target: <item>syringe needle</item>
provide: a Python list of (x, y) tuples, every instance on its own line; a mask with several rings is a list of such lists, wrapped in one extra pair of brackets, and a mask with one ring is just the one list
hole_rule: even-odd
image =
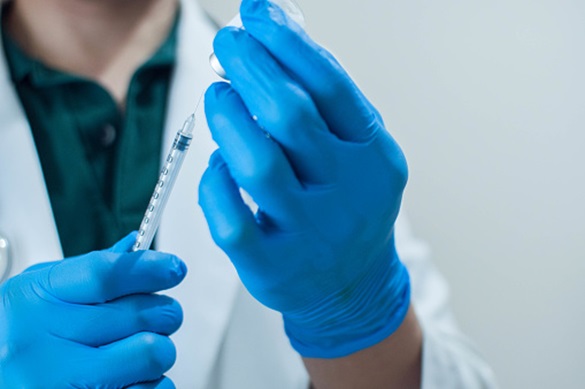
[(194, 111), (193, 112), (187, 119), (184, 123), (182, 128), (181, 131), (182, 134), (192, 134), (195, 124), (196, 120), (195, 116), (198, 110), (200, 104), (202, 100), (204, 94), (202, 93), (200, 96)]
[(194, 114), (197, 113), (199, 107), (205, 93), (206, 92), (202, 92), (195, 107)]

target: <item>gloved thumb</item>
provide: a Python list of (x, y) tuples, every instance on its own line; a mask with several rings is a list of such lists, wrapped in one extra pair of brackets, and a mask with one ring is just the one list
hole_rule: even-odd
[(110, 248), (107, 250), (110, 252), (117, 253), (121, 253), (130, 252), (136, 240), (137, 235), (137, 231), (133, 231), (117, 242)]

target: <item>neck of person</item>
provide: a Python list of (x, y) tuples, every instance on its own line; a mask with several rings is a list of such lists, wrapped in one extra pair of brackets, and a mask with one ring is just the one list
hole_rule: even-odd
[(136, 69), (150, 57), (163, 42), (172, 27), (178, 7), (178, 0), (99, 0), (95, 1), (83, 0), (13, 0), (4, 18), (6, 29), (11, 36), (27, 54), (56, 69), (75, 74), (94, 80), (108, 90), (119, 104), (123, 105), (130, 80)]

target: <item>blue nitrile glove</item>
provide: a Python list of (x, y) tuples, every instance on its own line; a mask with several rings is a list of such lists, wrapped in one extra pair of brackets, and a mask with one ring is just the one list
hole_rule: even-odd
[(174, 346), (168, 336), (180, 327), (182, 320), (182, 311), (179, 303), (167, 296), (152, 294), (179, 284), (187, 272), (184, 263), (175, 256), (151, 251), (127, 252), (135, 241), (135, 234), (130, 234), (109, 250), (99, 251), (55, 262), (37, 265), (10, 279), (0, 286), (0, 388), (95, 388), (170, 389), (176, 386), (163, 375), (173, 364), (176, 354)]
[[(393, 230), (407, 178), (407, 164), (399, 147), (387, 132), (379, 115), (332, 56), (316, 44), (277, 7), (265, 0), (243, 0), (241, 14), (245, 29), (226, 28), (219, 31), (213, 47), (231, 82), (213, 84), (206, 93), (205, 106), (211, 132), (220, 149), (213, 155), (200, 185), (200, 202), (215, 241), (229, 256), (250, 293), (263, 304), (282, 313), (287, 333), (295, 349), (303, 356), (326, 358), (341, 357), (376, 344), (390, 335), (401, 325), (410, 305), (409, 275), (395, 252)], [(239, 187), (249, 193), (260, 208), (254, 215), (241, 199)]]

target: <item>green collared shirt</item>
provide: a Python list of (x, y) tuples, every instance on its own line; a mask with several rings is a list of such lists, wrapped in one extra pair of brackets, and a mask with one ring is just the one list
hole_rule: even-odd
[(158, 176), (162, 137), (171, 77), (176, 57), (177, 19), (168, 37), (155, 54), (135, 71), (128, 88), (124, 112), (120, 109), (111, 95), (94, 81), (48, 67), (25, 53), (3, 29), (2, 36), (5, 54), (13, 82), (29, 121), (42, 168), (63, 251), (66, 257), (108, 247), (129, 232), (138, 228)]

